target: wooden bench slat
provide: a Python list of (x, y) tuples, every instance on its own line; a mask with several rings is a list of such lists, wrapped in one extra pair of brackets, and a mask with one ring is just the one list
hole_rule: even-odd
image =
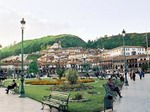
[(44, 105), (48, 105), (50, 108), (51, 109), (53, 107), (59, 110), (66, 111), (68, 110), (68, 105), (70, 94), (71, 93), (60, 92), (56, 91), (52, 91), (49, 95), (50, 96), (45, 96), (43, 97), (41, 102), (42, 104), (42, 109), (44, 109)]
[(111, 90), (108, 84), (103, 84), (103, 86), (105, 90), (106, 93), (111, 93), (112, 94), (115, 99), (117, 95), (117, 93), (116, 92)]

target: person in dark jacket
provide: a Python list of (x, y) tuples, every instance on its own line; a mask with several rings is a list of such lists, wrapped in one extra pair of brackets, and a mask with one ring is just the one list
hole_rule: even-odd
[(144, 71), (142, 69), (139, 73), (140, 79), (141, 81), (142, 77), (144, 77)]
[(135, 81), (135, 80), (136, 75), (135, 72), (132, 73), (133, 81)]
[(6, 94), (8, 94), (10, 89), (12, 89), (16, 87), (17, 85), (15, 81), (16, 80), (13, 80), (11, 85), (8, 85), (6, 90)]
[(113, 81), (112, 82), (112, 78), (109, 78), (108, 81), (108, 85), (112, 91), (116, 91), (120, 98), (122, 98), (121, 93), (118, 87), (116, 86), (115, 85)]

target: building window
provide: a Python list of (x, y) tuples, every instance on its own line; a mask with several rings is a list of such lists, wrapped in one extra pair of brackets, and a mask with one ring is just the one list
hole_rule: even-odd
[(132, 51), (132, 55), (136, 55), (136, 51)]
[(131, 54), (128, 52), (126, 52), (126, 55), (129, 56)]

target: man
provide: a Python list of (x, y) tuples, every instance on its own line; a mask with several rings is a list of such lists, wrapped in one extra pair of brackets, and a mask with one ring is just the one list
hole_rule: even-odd
[(115, 86), (114, 81), (113, 83), (112, 78), (109, 78), (108, 81), (108, 85), (112, 91), (116, 91), (120, 98), (122, 98), (119, 88)]
[(10, 89), (12, 89), (16, 87), (17, 85), (15, 81), (16, 80), (13, 80), (11, 85), (8, 86), (6, 90), (6, 94), (8, 94)]

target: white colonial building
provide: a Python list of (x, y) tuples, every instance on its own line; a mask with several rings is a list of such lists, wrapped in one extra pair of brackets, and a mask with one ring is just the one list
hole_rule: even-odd
[[(137, 55), (142, 54), (146, 54), (146, 51), (144, 47), (140, 46), (125, 46), (125, 53), (126, 56)], [(120, 56), (124, 54), (124, 47), (122, 46), (116, 48), (103, 52), (102, 54), (103, 58), (113, 57), (118, 56)]]

